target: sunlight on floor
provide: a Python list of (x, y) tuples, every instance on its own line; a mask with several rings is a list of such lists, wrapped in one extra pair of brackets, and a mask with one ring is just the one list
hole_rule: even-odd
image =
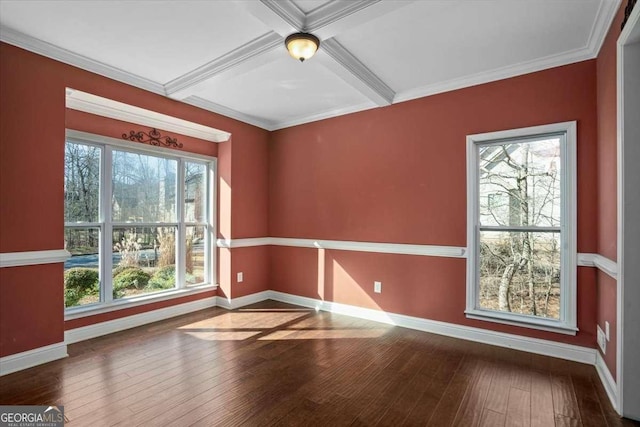
[(242, 311), (225, 313), (211, 318), (179, 327), (178, 330), (191, 330), (204, 329), (208, 330), (215, 329), (268, 329), (275, 328), (284, 324), (296, 320), (308, 314), (309, 310), (297, 311), (279, 311), (275, 313), (271, 310), (267, 311)]
[(248, 339), (261, 333), (260, 331), (214, 331), (212, 332), (184, 332), (187, 334), (195, 338), (206, 341), (239, 341)]
[(288, 330), (276, 331), (264, 337), (257, 338), (260, 340), (280, 340), (303, 339), (307, 340), (312, 339), (363, 339), (378, 338), (385, 334), (388, 331), (384, 329), (330, 329), (324, 330), (320, 329), (314, 330), (296, 330), (286, 329)]

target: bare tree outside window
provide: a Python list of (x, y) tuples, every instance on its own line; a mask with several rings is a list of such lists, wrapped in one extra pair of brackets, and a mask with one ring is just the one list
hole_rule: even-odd
[(560, 318), (560, 272), (561, 206), (560, 137), (546, 137), (539, 139), (480, 145), (478, 154), (479, 164), (479, 213), (480, 217), (479, 240), (479, 302), (480, 308), (556, 319)]

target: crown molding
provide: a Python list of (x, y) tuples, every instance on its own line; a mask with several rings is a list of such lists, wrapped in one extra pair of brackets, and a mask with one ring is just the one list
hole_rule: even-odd
[(228, 141), (232, 134), (207, 126), (174, 117), (91, 94), (71, 89), (67, 90), (66, 103), (67, 108), (114, 119), (161, 129), (217, 143)]
[(528, 61), (500, 68), (441, 82), (399, 92), (395, 96), (393, 103), (403, 102), (436, 94), (493, 82), (535, 72), (579, 62), (593, 58), (594, 54), (588, 48), (581, 48), (559, 54), (550, 56), (532, 61)]
[[(246, 68), (251, 58), (262, 57), (282, 43), (282, 36), (306, 27), (328, 31), (330, 25), (340, 21), (345, 25), (352, 21), (367, 20), (379, 9), (381, 14), (411, 2), (392, 2), (356, 0), (338, 0), (325, 4), (305, 15), (291, 0), (261, 0), (253, 2), (246, 2), (245, 6), (249, 12), (271, 26), (274, 30), (164, 85), (88, 58), (6, 27), (0, 25), (0, 40), (7, 43), (82, 69), (161, 95), (179, 99), (184, 102), (270, 131), (365, 110), (372, 107), (366, 104), (340, 108), (280, 122), (267, 120), (237, 111), (193, 95), (189, 90), (206, 79)], [(620, 0), (602, 0), (587, 43), (585, 47), (535, 60), (512, 65), (396, 93), (381, 79), (334, 39), (328, 38), (322, 41), (322, 48), (316, 56), (330, 70), (379, 106), (383, 106), (450, 91), (487, 83), (595, 58), (600, 49), (620, 4)]]
[[(171, 97), (180, 98), (179, 94), (184, 93), (186, 89), (190, 88), (208, 79), (229, 69), (237, 66), (243, 62), (269, 51), (280, 46), (283, 42), (283, 38), (275, 32), (271, 31), (205, 64), (167, 83), (164, 87), (166, 94)], [(182, 97), (188, 97), (188, 94)]]
[(238, 111), (216, 103), (207, 100), (197, 96), (190, 96), (180, 101), (190, 105), (191, 105), (243, 122), (266, 130), (271, 131), (276, 129), (276, 124), (272, 122), (247, 114)]
[(379, 106), (390, 105), (394, 100), (395, 92), (375, 74), (361, 62), (335, 39), (331, 38), (322, 42), (323, 50), (335, 63), (349, 73), (346, 74), (336, 67), (331, 65), (329, 61), (322, 61), (333, 71), (346, 81), (351, 84), (362, 93), (369, 98)]
[(371, 102), (364, 103), (351, 106), (337, 108), (322, 112), (277, 122), (270, 130), (277, 130), (304, 124), (340, 116), (366, 110), (379, 107)]
[(7, 27), (0, 26), (0, 41), (4, 42), (75, 67), (88, 71), (161, 95), (165, 95), (164, 85), (120, 69), (86, 57), (56, 46)]
[(610, 28), (621, 3), (621, 0), (602, 0), (600, 3), (596, 18), (592, 27), (587, 44), (587, 48), (592, 52), (593, 58), (597, 57), (607, 35), (609, 28)]
[(369, 7), (381, 1), (382, 0), (335, 0), (326, 3), (308, 13), (305, 17), (304, 26), (304, 30), (308, 32), (314, 32), (321, 28), (338, 21), (365, 8)]
[(436, 94), (492, 82), (549, 69), (596, 58), (617, 11), (621, 0), (602, 0), (599, 8), (586, 46), (580, 48), (530, 61), (526, 61), (519, 63), (446, 81), (398, 92), (392, 103), (398, 103)]

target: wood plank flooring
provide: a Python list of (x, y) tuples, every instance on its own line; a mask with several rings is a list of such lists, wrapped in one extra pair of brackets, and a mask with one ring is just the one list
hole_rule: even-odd
[(399, 425), (420, 426), (620, 426), (637, 425), (616, 416), (592, 366), (400, 328), (270, 301), (232, 311), (214, 308), (68, 346), (71, 357), (0, 378), (0, 404), (64, 404), (69, 426), (293, 426), (306, 425), (349, 426)]

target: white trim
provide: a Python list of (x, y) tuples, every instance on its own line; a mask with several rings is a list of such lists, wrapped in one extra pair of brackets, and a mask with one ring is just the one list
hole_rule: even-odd
[(98, 303), (89, 305), (66, 308), (64, 317), (65, 321), (97, 315), (150, 304), (180, 298), (187, 296), (213, 291), (217, 289), (217, 285), (207, 284), (198, 286), (178, 288), (170, 290), (115, 300), (103, 303)]
[[(299, 125), (318, 121), (330, 118), (344, 115), (376, 108), (379, 106), (371, 101), (365, 101), (367, 102), (351, 106), (342, 107), (321, 112), (285, 120), (272, 124), (270, 130), (278, 130)], [(319, 53), (319, 60), (324, 54)]]
[(282, 45), (284, 41), (281, 35), (271, 31), (261, 36), (193, 70), (170, 81), (164, 86), (167, 95), (176, 98), (185, 98), (179, 94), (187, 92), (196, 85), (240, 64), (245, 61)]
[(159, 309), (134, 315), (94, 324), (65, 331), (65, 344), (71, 344), (128, 329), (182, 315), (216, 306), (216, 297), (211, 297)]
[(619, 411), (618, 406), (618, 402), (617, 385), (608, 368), (600, 352), (596, 350), (596, 360), (595, 367), (601, 382), (602, 383), (607, 394), (614, 409), (614, 410)]
[(223, 308), (230, 310), (236, 309), (245, 306), (267, 300), (271, 298), (271, 291), (264, 291), (232, 299), (219, 296), (216, 297), (216, 305)]
[(596, 267), (601, 271), (605, 273), (616, 280), (618, 271), (618, 266), (616, 262), (602, 255), (595, 253), (579, 253), (578, 256), (577, 266)]
[(272, 238), (266, 237), (260, 238), (254, 238), (232, 239), (219, 239), (215, 242), (219, 248), (233, 248), (248, 247), (261, 246), (272, 245)]
[[(624, 371), (626, 361), (624, 356), (626, 327), (625, 320), (625, 290), (626, 284), (624, 263), (625, 259), (625, 202), (625, 163), (629, 166), (629, 161), (625, 162), (625, 103), (625, 87), (624, 46), (632, 43), (633, 32), (637, 33), (640, 22), (640, 7), (636, 4), (618, 38), (616, 47), (617, 93), (617, 127), (616, 131), (617, 137), (617, 260), (619, 267), (617, 275), (617, 343), (616, 354), (617, 358), (616, 371), (618, 406), (617, 411), (621, 416), (625, 414), (624, 405), (625, 400), (624, 395), (625, 391), (624, 384), (625, 378)], [(636, 360), (632, 359), (628, 363), (633, 365)], [(634, 332), (639, 328), (635, 324)], [(630, 143), (636, 143), (633, 139)]]
[(231, 134), (214, 128), (164, 114), (116, 101), (70, 88), (66, 90), (66, 107), (72, 109), (109, 118), (173, 132), (213, 142), (224, 142), (229, 140)]
[(323, 61), (324, 65), (328, 65), (336, 74), (379, 106), (384, 106), (392, 104), (394, 99), (395, 93), (389, 86), (345, 48), (334, 38), (322, 41), (322, 49), (334, 62), (348, 72), (346, 74), (340, 70), (336, 70), (336, 67), (332, 67), (328, 61)]
[(373, 5), (381, 1), (379, 0), (334, 0), (326, 3), (310, 11), (305, 17), (305, 31), (315, 33), (322, 28), (332, 24)]
[(306, 23), (306, 15), (292, 0), (261, 0), (261, 3), (267, 7), (276, 15), (290, 26), (294, 28), (298, 31), (302, 31)]
[(453, 246), (420, 245), (414, 244), (386, 243), (349, 241), (305, 239), (270, 237), (264, 237), (262, 238), (232, 239), (218, 239), (217, 243), (218, 247), (227, 248), (231, 248), (267, 245), (339, 250), (412, 255), (465, 258), (466, 248)]
[(603, 0), (600, 5), (587, 43), (584, 47), (575, 49), (569, 51), (511, 65), (504, 67), (477, 73), (446, 81), (411, 89), (397, 93), (394, 99), (393, 103), (403, 102), (427, 96), (501, 80), (570, 64), (596, 58), (620, 4), (620, 0)]
[(66, 343), (61, 342), (55, 344), (49, 345), (26, 351), (6, 356), (0, 358), (0, 376), (5, 375), (22, 370), (63, 358), (68, 357)]
[[(509, 324), (562, 333), (575, 333), (577, 329), (577, 215), (576, 207), (577, 181), (576, 153), (577, 139), (577, 123), (573, 121), (477, 134), (467, 136), (467, 232), (468, 256), (466, 280), (466, 316), (478, 320)], [(561, 240), (562, 244), (561, 257), (561, 301), (560, 320), (552, 321), (523, 315), (480, 309), (478, 293), (479, 231), (480, 229), (478, 158), (478, 146), (503, 140), (523, 138), (554, 133), (563, 134), (560, 145), (561, 155), (561, 166), (560, 170), (562, 191), (561, 204)]]
[(221, 115), (261, 128), (268, 131), (272, 131), (278, 129), (275, 122), (270, 121), (244, 113), (238, 111), (194, 95), (193, 95), (181, 100), (181, 102)]
[(0, 253), (0, 268), (45, 264), (56, 263), (64, 263), (71, 255), (66, 249), (59, 249), (57, 250), (29, 251), (5, 253)]
[(136, 87), (161, 95), (165, 94), (163, 85), (159, 83), (123, 70), (89, 58), (25, 34), (8, 27), (0, 26), (0, 41), (7, 43), (66, 64)]
[(523, 328), (540, 330), (574, 336), (579, 330), (577, 327), (567, 326), (554, 320), (526, 315), (520, 315), (514, 316), (513, 314), (481, 309), (466, 309), (465, 316), (470, 319), (521, 327)]
[(276, 291), (270, 291), (269, 299), (311, 308), (394, 325), (411, 329), (503, 347), (594, 365), (596, 361), (596, 353), (595, 349), (551, 341), (504, 333), (432, 320), (403, 315), (338, 303), (297, 296)]
[(600, 4), (588, 41), (587, 46), (594, 54), (594, 58), (598, 56), (607, 34), (611, 26), (622, 1), (623, 0), (603, 0)]
[(156, 156), (169, 157), (173, 159), (183, 158), (189, 160), (212, 162), (218, 161), (216, 157), (198, 154), (164, 147), (154, 146), (106, 136), (70, 129), (66, 129), (66, 139), (70, 141), (83, 144), (90, 143), (113, 147), (118, 149), (122, 149), (126, 151), (141, 152), (148, 153)]

